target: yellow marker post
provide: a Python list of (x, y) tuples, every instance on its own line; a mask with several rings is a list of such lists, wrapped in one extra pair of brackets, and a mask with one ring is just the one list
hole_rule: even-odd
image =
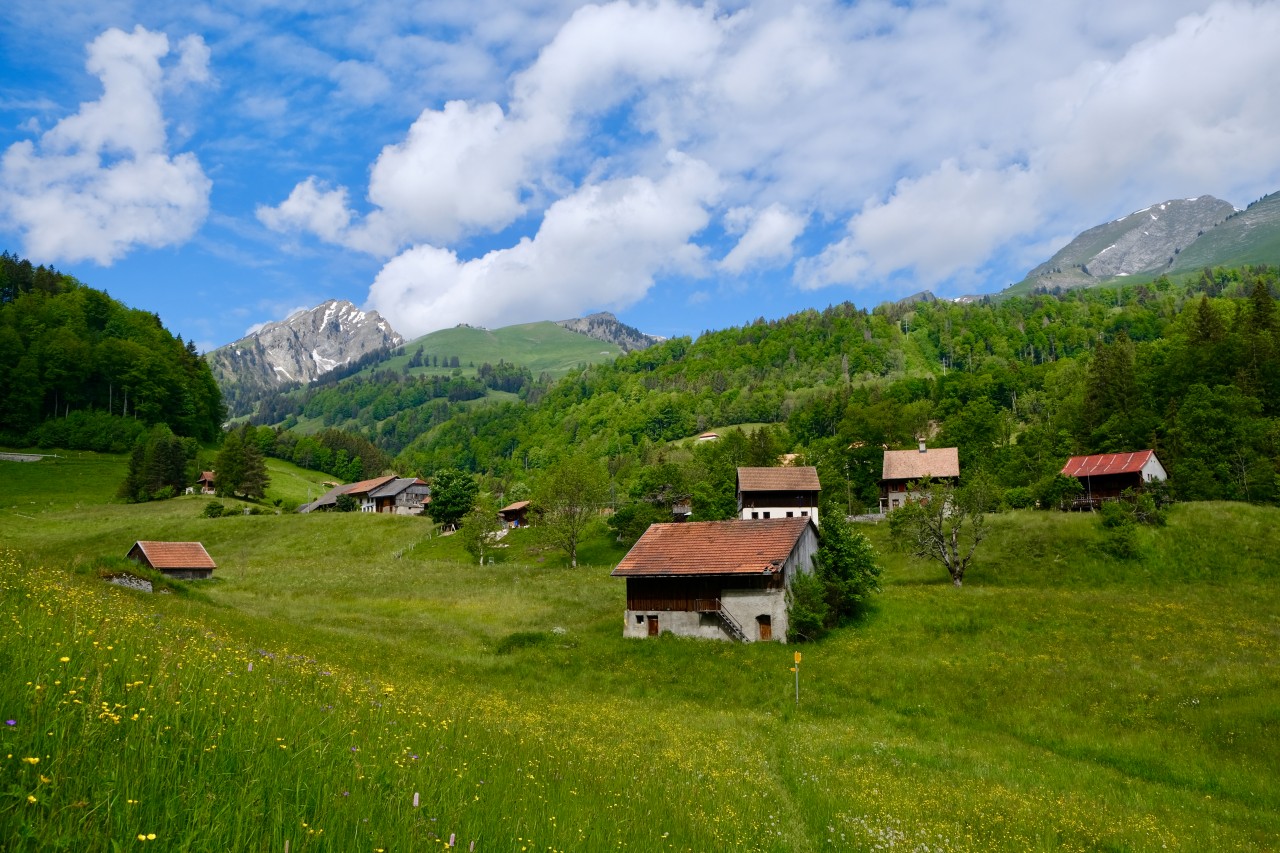
[(802, 659), (802, 654), (798, 650), (794, 654), (794, 665), (791, 669), (795, 674), (795, 698), (797, 707), (799, 703), (799, 666)]

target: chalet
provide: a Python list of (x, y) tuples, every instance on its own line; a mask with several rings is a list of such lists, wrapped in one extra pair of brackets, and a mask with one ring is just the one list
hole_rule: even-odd
[(198, 486), (201, 494), (210, 495), (215, 494), (215, 474), (211, 471), (203, 471), (197, 481)]
[(1137, 489), (1152, 481), (1163, 481), (1167, 479), (1167, 473), (1152, 449), (1133, 452), (1104, 454), (1071, 457), (1060, 471), (1063, 475), (1076, 478), (1083, 484), (1084, 492), (1076, 502), (1080, 506), (1097, 506), (1101, 501), (1117, 499), (1125, 489), (1132, 488)]
[(759, 520), (775, 518), (809, 517), (818, 525), (818, 499), (821, 488), (816, 468), (809, 466), (792, 467), (738, 467), (737, 472), (738, 517), (743, 520)]
[(394, 475), (386, 475), (350, 484), (336, 486), (315, 500), (300, 507), (298, 511), (303, 513), (336, 509), (338, 497), (348, 495), (355, 500), (361, 512), (407, 515), (421, 514), (430, 499), (430, 488), (423, 480), (416, 478), (400, 478)]
[(527, 517), (530, 506), (530, 502), (526, 500), (512, 503), (498, 511), (499, 518), (505, 527), (512, 528), (528, 527)]
[(393, 478), (391, 482), (371, 490), (363, 500), (361, 506), (362, 511), (408, 515), (421, 515), (430, 500), (430, 488), (423, 479), (411, 478)]
[(656, 636), (664, 631), (684, 636), (745, 641), (776, 640), (785, 642), (788, 626), (787, 591), (797, 572), (812, 572), (812, 559), (818, 545), (818, 534), (812, 518), (797, 517), (752, 521), (741, 520), (654, 524), (645, 532), (611, 574), (627, 580), (627, 605), (624, 617), (624, 637)]
[(920, 439), (916, 450), (884, 450), (879, 511), (883, 513), (900, 507), (910, 497), (910, 484), (923, 479), (955, 483), (959, 479), (960, 470), (957, 447), (928, 449), (924, 439)]
[(209, 579), (216, 565), (200, 542), (180, 542), (136, 541), (125, 557), (160, 572), (167, 576), (179, 579)]

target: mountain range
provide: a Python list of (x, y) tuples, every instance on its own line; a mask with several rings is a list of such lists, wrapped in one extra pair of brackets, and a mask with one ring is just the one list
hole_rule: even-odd
[[(393, 359), (416, 348), (447, 356), (469, 353), (468, 362), (512, 360), (534, 370), (540, 361), (554, 373), (563, 372), (564, 366), (612, 357), (613, 352), (574, 345), (571, 338), (527, 331), (539, 327), (536, 322), (513, 328), (510, 334), (498, 335), (483, 329), (457, 340), (438, 332), (407, 343), (378, 312), (361, 310), (349, 302), (333, 300), (266, 326), (205, 355), (234, 415), (247, 413), (261, 396), (294, 384), (304, 385), (337, 368), (356, 369), (362, 365), (404, 368)], [(1122, 280), (1148, 281), (1160, 275), (1192, 272), (1207, 267), (1280, 262), (1280, 193), (1272, 193), (1241, 210), (1211, 195), (1165, 201), (1083, 232), (1001, 295), (1094, 286)], [(567, 332), (609, 345), (624, 353), (646, 348), (663, 340), (620, 322), (612, 313), (602, 312), (553, 323)], [(931, 298), (932, 294), (919, 294), (904, 301)], [(540, 357), (538, 348), (555, 350)], [(513, 353), (510, 342), (521, 341)]]

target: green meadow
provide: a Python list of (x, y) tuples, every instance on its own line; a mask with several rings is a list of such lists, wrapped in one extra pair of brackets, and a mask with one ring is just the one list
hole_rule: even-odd
[[(1138, 559), (1111, 558), (1094, 517), (1018, 511), (991, 517), (992, 534), (960, 590), (941, 571), (891, 550), (884, 526), (866, 528), (885, 564), (884, 591), (863, 621), (811, 646), (621, 639), (624, 587), (608, 573), (623, 551), (603, 533), (588, 543), (575, 570), (530, 529), (512, 532), (494, 565), (471, 565), (455, 537), (434, 536), (427, 520), (355, 514), (200, 517), (208, 498), (193, 495), (155, 504), (124, 505), (111, 498), (125, 470), (122, 457), (86, 454), (42, 462), (0, 465), (0, 847), (24, 850), (478, 850), (1270, 850), (1280, 831), (1280, 511), (1237, 504), (1175, 505), (1166, 528), (1142, 529)], [(138, 539), (200, 540), (219, 564), (214, 580), (176, 584), (176, 593), (148, 594), (106, 584), (96, 577)], [(323, 475), (274, 472), (283, 496), (295, 498)], [(791, 665), (799, 650), (799, 705)]]

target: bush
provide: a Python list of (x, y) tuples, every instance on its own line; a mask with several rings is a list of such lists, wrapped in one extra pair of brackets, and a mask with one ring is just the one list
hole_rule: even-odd
[(211, 501), (205, 505), (202, 512), (202, 516), (206, 518), (217, 518), (222, 517), (226, 513), (224, 505), (220, 502), (216, 501)]
[(794, 579), (790, 589), (788, 641), (793, 642), (818, 640), (827, 633), (826, 624), (828, 620), (829, 610), (826, 600), (826, 585), (815, 573), (799, 573)]
[(1117, 526), (1108, 527), (1104, 532), (1103, 550), (1115, 558), (1127, 560), (1134, 559), (1140, 556), (1141, 550), (1138, 542), (1136, 525), (1128, 521)]
[(1008, 489), (1005, 493), (1004, 500), (1007, 506), (1013, 509), (1024, 509), (1034, 506), (1036, 499), (1032, 490), (1028, 487), (1019, 486)]

